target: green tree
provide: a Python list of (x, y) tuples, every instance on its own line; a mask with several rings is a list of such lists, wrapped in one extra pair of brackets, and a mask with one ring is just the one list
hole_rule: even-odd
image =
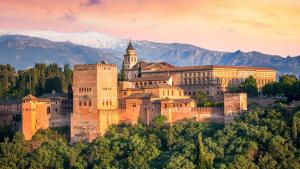
[(294, 114), (293, 119), (293, 128), (292, 126), (293, 139), (295, 143), (295, 144), (299, 145), (300, 143), (299, 135), (300, 131), (300, 112), (298, 112)]
[(70, 85), (72, 85), (72, 71), (69, 64), (65, 64), (64, 66), (64, 70), (63, 72), (65, 80), (64, 89), (68, 89), (66, 88)]
[(38, 82), (37, 73), (35, 69), (33, 69), (31, 70), (30, 85), (30, 92), (32, 95), (36, 95), (37, 91), (36, 93)]
[(120, 74), (119, 80), (121, 81), (125, 81), (126, 79), (125, 73), (125, 69), (124, 60), (122, 63), (122, 68)]
[(196, 167), (192, 162), (183, 156), (179, 154), (180, 155), (172, 156), (171, 158), (168, 162), (166, 167), (164, 168), (169, 169), (173, 169), (177, 168), (184, 169), (195, 169)]
[(205, 103), (209, 102), (208, 101), (207, 95), (203, 92), (202, 91), (198, 91), (196, 95), (196, 98), (198, 107), (201, 107), (205, 105)]
[(297, 81), (297, 77), (294, 75), (286, 74), (281, 76), (280, 75), (279, 82), (281, 83), (291, 85), (295, 82)]
[(157, 115), (159, 116), (154, 117), (152, 121), (152, 126), (154, 126), (156, 128), (160, 128), (166, 123), (167, 119), (167, 117), (162, 115)]
[(2, 88), (4, 89), (2, 89), (4, 94), (6, 94), (7, 93), (9, 88), (8, 73), (6, 72), (4, 72), (2, 83)]
[(249, 76), (249, 77), (245, 79), (245, 80), (241, 85), (242, 91), (247, 93), (248, 96), (252, 97), (257, 96), (258, 92), (258, 90), (256, 80), (253, 76)]
[(202, 135), (203, 134), (199, 133), (198, 138), (198, 163), (197, 168), (200, 169), (209, 169), (213, 168), (213, 156), (209, 153), (208, 153), (203, 144), (202, 139)]
[(175, 143), (175, 139), (173, 127), (170, 125), (169, 124), (167, 135), (167, 147), (170, 149), (173, 144)]
[(230, 87), (229, 85), (229, 90), (227, 90), (231, 93), (240, 93), (241, 91), (241, 90), (240, 86), (235, 85), (231, 85)]

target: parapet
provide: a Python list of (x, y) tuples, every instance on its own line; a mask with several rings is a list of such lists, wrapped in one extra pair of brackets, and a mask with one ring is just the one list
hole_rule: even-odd
[(118, 67), (114, 64), (98, 63), (96, 64), (77, 64), (73, 66), (73, 69), (74, 71), (79, 70), (94, 70), (98, 67), (116, 67), (114, 68)]

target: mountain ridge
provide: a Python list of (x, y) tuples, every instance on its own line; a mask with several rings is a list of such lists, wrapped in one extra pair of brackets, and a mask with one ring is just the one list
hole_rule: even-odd
[[(18, 69), (24, 69), (31, 66), (36, 62), (49, 63), (57, 62), (60, 64), (70, 63), (71, 65), (81, 63), (94, 63), (103, 60), (116, 64), (120, 67), (124, 53), (128, 43), (128, 39), (120, 39), (106, 35), (106, 39), (101, 39), (101, 37), (94, 38), (93, 45), (98, 47), (92, 47), (85, 44), (77, 44), (71, 39), (60, 37), (60, 41), (55, 41), (39, 37), (26, 36), (24, 35), (4, 34), (0, 32), (0, 52), (1, 64), (10, 63)], [(245, 52), (238, 50), (234, 52), (221, 52), (210, 50), (200, 47), (194, 45), (177, 43), (158, 43), (144, 40), (142, 41), (133, 41), (134, 48), (136, 49), (139, 59), (152, 62), (157, 61), (165, 61), (177, 66), (206, 65), (224, 65), (247, 66), (257, 66), (270, 67), (282, 73), (293, 73), (299, 75), (300, 69), (300, 56), (284, 58), (278, 55), (268, 55), (257, 51)], [(79, 40), (85, 37), (81, 36), (72, 38)], [(89, 41), (84, 38), (83, 42), (87, 43)], [(59, 35), (55, 35), (54, 37), (59, 37)], [(92, 39), (92, 35), (87, 35), (91, 37)], [(63, 38), (65, 41), (61, 42)]]

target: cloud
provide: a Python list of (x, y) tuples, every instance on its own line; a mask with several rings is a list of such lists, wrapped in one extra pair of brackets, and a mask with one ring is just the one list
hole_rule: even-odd
[(234, 20), (234, 22), (243, 24), (253, 26), (253, 27), (266, 29), (273, 28), (274, 26), (270, 24), (263, 22), (252, 20)]
[(88, 6), (86, 7), (91, 6), (92, 6), (101, 4), (101, 0), (87, 0), (86, 2), (78, 4), (80, 5), (78, 6)]
[(65, 14), (61, 17), (60, 18), (61, 20), (70, 21), (75, 21), (76, 19), (75, 14), (73, 13), (63, 13)]

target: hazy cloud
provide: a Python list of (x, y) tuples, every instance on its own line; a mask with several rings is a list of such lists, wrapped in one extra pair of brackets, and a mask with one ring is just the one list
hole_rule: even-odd
[(64, 14), (60, 19), (67, 21), (75, 21), (76, 19), (75, 14), (73, 13), (64, 13)]
[(78, 4), (81, 6), (92, 6), (101, 4), (101, 0), (87, 0), (86, 2)]

